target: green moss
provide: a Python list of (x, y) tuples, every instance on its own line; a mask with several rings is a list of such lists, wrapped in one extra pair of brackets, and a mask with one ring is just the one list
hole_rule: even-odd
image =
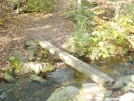
[(20, 61), (17, 57), (10, 57), (9, 60), (11, 64), (11, 67), (12, 71), (16, 71), (14, 70), (19, 71), (22, 69), (22, 65)]

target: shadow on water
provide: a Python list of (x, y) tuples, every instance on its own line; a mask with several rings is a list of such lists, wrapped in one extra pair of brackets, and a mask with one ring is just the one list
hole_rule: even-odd
[[(29, 80), (30, 77), (28, 75), (26, 76), (20, 77), (17, 81), (16, 83), (7, 83), (3, 81), (4, 82), (0, 83), (0, 101), (47, 101), (48, 97), (56, 90), (54, 89), (64, 86), (70, 86), (68, 85), (72, 86), (79, 87), (77, 88), (81, 87), (81, 84), (84, 83), (88, 82), (92, 82), (92, 81), (80, 73), (71, 68), (69, 71), (65, 71), (68, 72), (73, 70), (74, 72), (74, 77), (70, 78), (72, 80), (70, 80), (67, 78), (66, 77), (66, 75), (69, 76), (65, 73), (60, 74), (62, 77), (55, 77), (52, 79), (48, 78), (46, 82), (45, 83), (41, 83), (35, 82)], [(69, 80), (68, 81), (63, 83), (62, 82), (58, 83), (56, 83), (54, 79), (56, 79), (58, 81), (64, 81), (62, 80), (65, 79)], [(54, 74), (56, 73), (52, 73), (52, 75)], [(63, 75), (64, 74), (65, 74), (65, 76)], [(59, 78), (60, 80), (57, 79)], [(60, 78), (64, 78), (63, 79), (62, 79)]]
[(128, 56), (120, 57), (112, 57), (108, 59), (101, 59), (92, 63), (90, 61), (89, 64), (105, 73), (110, 76), (114, 78), (115, 79), (119, 77), (126, 76), (126, 75), (130, 75), (134, 74), (134, 53), (130, 54)]
[(55, 85), (52, 83), (48, 82), (44, 83), (40, 83), (34, 82), (29, 81), (29, 76), (24, 76), (20, 78), (19, 79), (16, 83), (6, 83), (4, 82), (0, 84), (0, 101), (46, 101), (46, 100), (50, 95), (57, 87), (57, 85)]

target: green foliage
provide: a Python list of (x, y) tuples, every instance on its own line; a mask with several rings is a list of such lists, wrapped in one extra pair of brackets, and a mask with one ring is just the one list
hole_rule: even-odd
[[(74, 15), (74, 19), (76, 20), (75, 31), (75, 32), (72, 39), (73, 39), (72, 42), (70, 40), (67, 42), (72, 43), (73, 43), (73, 45), (71, 44), (70, 47), (68, 43), (67, 49), (81, 57), (85, 56), (85, 57), (89, 58), (93, 57), (93, 59), (97, 59), (101, 57), (106, 58), (110, 56), (117, 55), (117, 54), (122, 56), (128, 52), (129, 50), (133, 50), (132, 47), (129, 46), (133, 45), (129, 42), (132, 41), (128, 37), (134, 34), (133, 31), (134, 28), (133, 23), (133, 17), (128, 14), (123, 15), (122, 13), (119, 18), (116, 21), (111, 18), (108, 20), (103, 19), (103, 17), (99, 17), (96, 13), (96, 16), (93, 11), (90, 10), (90, 7), (86, 6), (82, 6), (81, 8), (81, 12), (77, 13), (75, 13), (75, 16), (73, 11), (72, 15)], [(99, 10), (100, 12), (100, 9)]]
[(81, 32), (79, 33), (84, 32), (90, 32), (92, 29), (94, 25), (93, 21), (92, 20), (94, 16), (94, 13), (87, 7), (89, 6), (81, 6), (80, 10), (81, 8), (81, 12), (75, 15), (74, 19), (77, 21), (75, 28), (75, 29), (78, 33)]
[(56, 1), (58, 0), (28, 0), (27, 5), (27, 10), (30, 12), (41, 12), (45, 11), (48, 12), (52, 11), (55, 7)]
[(123, 9), (125, 12), (123, 13), (128, 14), (131, 15), (134, 19), (134, 2), (132, 2), (132, 3), (124, 5), (123, 8)]
[(19, 71), (22, 69), (22, 65), (20, 61), (17, 57), (10, 57), (9, 59), (11, 63), (11, 64), (12, 71), (16, 71), (14, 70)]
[[(53, 65), (54, 64), (54, 60), (52, 55), (46, 50), (45, 49), (41, 49), (40, 52), (41, 54), (40, 61), (48, 63), (50, 65)], [(52, 66), (48, 66), (50, 67)]]

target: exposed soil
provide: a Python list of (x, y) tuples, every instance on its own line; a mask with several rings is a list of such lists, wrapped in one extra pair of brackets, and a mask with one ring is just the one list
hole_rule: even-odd
[(24, 46), (24, 41), (27, 40), (31, 39), (34, 37), (41, 37), (41, 38), (50, 42), (54, 45), (60, 48), (61, 46), (72, 33), (73, 31), (73, 23), (70, 21), (66, 19), (65, 13), (69, 5), (70, 1), (71, 0), (59, 0), (57, 4), (57, 8), (51, 13), (46, 13), (48, 14), (42, 13), (32, 13), (18, 14), (14, 13), (10, 14), (4, 23), (4, 24), (5, 25), (1, 26), (0, 37), (0, 68), (6, 65), (7, 64), (5, 61), (7, 57), (9, 57), (15, 50), (19, 50), (23, 51), (24, 49), (23, 44)]

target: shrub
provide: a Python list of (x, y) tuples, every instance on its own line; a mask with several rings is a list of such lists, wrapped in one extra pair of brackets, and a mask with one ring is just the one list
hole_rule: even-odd
[[(108, 19), (102, 19), (105, 17), (105, 13), (103, 16), (103, 18), (101, 14), (101, 17), (98, 15), (94, 13), (97, 11), (91, 10), (91, 8), (87, 6), (82, 6), (81, 9), (81, 13), (77, 14), (77, 12), (74, 17), (74, 18), (76, 21), (75, 27), (75, 31), (73, 37), (74, 38), (70, 38), (67, 44), (66, 46), (65, 44), (65, 48), (71, 52), (77, 54), (78, 57), (83, 57), (91, 59), (97, 59), (101, 57), (106, 58), (110, 56), (118, 55), (122, 56), (131, 50), (132, 51), (134, 50), (133, 39), (129, 38), (134, 34), (133, 29), (134, 29), (133, 22), (133, 17), (128, 14), (120, 14), (120, 15), (117, 20), (114, 20), (114, 16), (112, 14), (112, 17), (108, 17)], [(105, 10), (108, 8), (102, 8), (98, 11), (102, 11), (101, 10), (105, 12)], [(72, 44), (73, 42), (73, 46)]]
[(30, 12), (43, 12), (44, 11), (49, 12), (53, 10), (55, 8), (56, 0), (28, 0), (27, 3), (27, 11)]

